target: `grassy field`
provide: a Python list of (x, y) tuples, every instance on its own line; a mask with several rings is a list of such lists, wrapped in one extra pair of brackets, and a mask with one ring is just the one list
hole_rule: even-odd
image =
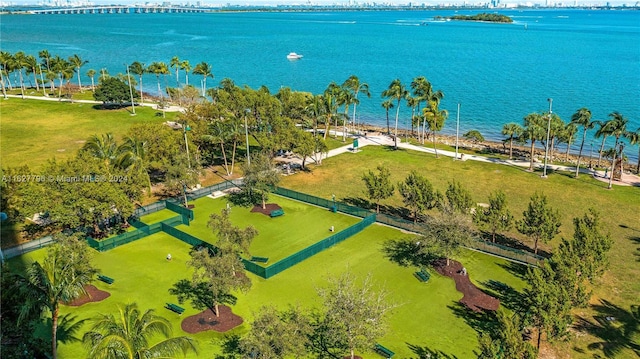
[[(391, 170), (393, 182), (402, 181), (413, 168), (428, 178), (439, 191), (444, 192), (448, 182), (454, 179), (470, 190), (476, 202), (487, 202), (489, 193), (501, 188), (506, 194), (508, 204), (516, 219), (520, 219), (529, 201), (530, 196), (536, 192), (544, 193), (552, 206), (560, 211), (562, 222), (561, 232), (554, 241), (541, 247), (550, 252), (558, 244), (559, 238), (573, 236), (572, 218), (583, 215), (590, 206), (599, 211), (606, 228), (610, 232), (615, 243), (610, 253), (611, 267), (595, 288), (592, 304), (599, 305), (603, 299), (629, 310), (630, 305), (639, 304), (640, 292), (640, 269), (638, 262), (640, 235), (640, 188), (615, 186), (613, 190), (606, 190), (607, 184), (583, 174), (578, 180), (568, 173), (551, 173), (546, 180), (539, 177), (539, 173), (530, 173), (515, 167), (470, 161), (454, 161), (450, 158), (437, 158), (429, 154), (401, 150), (395, 151), (389, 148), (368, 146), (355, 156), (338, 156), (324, 160), (322, 166), (314, 167), (312, 171), (284, 178), (281, 186), (327, 198), (333, 193), (342, 201), (353, 203), (366, 203), (363, 183), (360, 178), (367, 169), (372, 169), (381, 164), (386, 166)], [(581, 333), (569, 343), (558, 345), (561, 357), (581, 358), (591, 357), (594, 352), (586, 347), (599, 338)], [(391, 208), (402, 205), (400, 196), (396, 193), (393, 197), (383, 203)], [(508, 236), (533, 245), (513, 228)], [(576, 316), (590, 318), (596, 313), (592, 310), (575, 311)], [(623, 352), (622, 357), (633, 357), (632, 352)]]
[[(231, 207), (230, 219), (233, 224), (242, 228), (251, 225), (258, 229), (259, 234), (252, 243), (250, 250), (252, 255), (269, 258), (268, 266), (317, 242), (333, 234), (328, 230), (333, 225), (336, 233), (360, 221), (361, 219), (337, 213), (332, 213), (326, 209), (309, 205), (278, 196), (272, 195), (268, 203), (275, 203), (283, 208), (285, 215), (273, 218), (260, 213), (250, 212), (251, 208)], [(220, 214), (221, 210), (226, 207), (227, 197), (213, 199), (206, 196), (193, 202), (194, 219), (189, 226), (181, 225), (175, 227), (210, 243), (215, 243), (216, 239), (212, 231), (207, 225), (211, 213)]]
[(166, 113), (166, 118), (157, 115), (157, 111), (151, 108), (143, 107), (136, 108), (136, 116), (131, 116), (128, 109), (110, 110), (95, 109), (93, 104), (31, 100), (23, 100), (15, 98), (11, 98), (7, 100), (0, 100), (0, 140), (1, 146), (0, 153), (3, 167), (10, 167), (28, 164), (32, 170), (37, 170), (41, 167), (50, 159), (65, 159), (74, 156), (88, 138), (95, 134), (99, 135), (111, 132), (118, 139), (125, 135), (129, 128), (134, 124), (154, 122), (159, 123), (174, 119), (177, 113)]
[[(264, 304), (284, 308), (291, 304), (310, 309), (320, 305), (317, 288), (327, 286), (327, 279), (349, 270), (361, 279), (370, 274), (378, 287), (388, 290), (390, 301), (399, 306), (389, 315), (389, 329), (386, 336), (378, 341), (397, 353), (398, 358), (414, 356), (411, 346), (441, 351), (462, 358), (471, 358), (477, 345), (477, 336), (473, 326), (469, 325), (465, 312), (456, 304), (461, 296), (452, 280), (432, 272), (430, 282), (422, 283), (413, 276), (414, 268), (400, 266), (385, 259), (381, 245), (387, 240), (407, 236), (394, 229), (378, 225), (372, 225), (359, 234), (267, 280), (249, 274), (253, 284), (251, 290), (246, 293), (238, 293), (238, 302), (232, 309), (248, 323)], [(189, 246), (163, 233), (159, 233), (103, 253), (96, 253), (94, 263), (104, 274), (116, 280), (111, 286), (97, 281), (96, 286), (111, 293), (110, 297), (100, 303), (91, 303), (78, 307), (62, 306), (62, 313), (72, 313), (80, 319), (94, 317), (99, 313), (115, 313), (117, 305), (136, 301), (141, 309), (152, 309), (172, 322), (175, 335), (186, 335), (180, 328), (180, 320), (198, 312), (184, 303), (185, 312), (181, 317), (163, 308), (166, 302), (176, 303), (176, 299), (168, 294), (168, 289), (178, 280), (190, 276), (187, 266)], [(472, 280), (482, 288), (487, 289), (486, 282), (491, 279), (506, 283), (518, 291), (525, 285), (519, 277), (520, 268), (500, 259), (471, 251), (464, 251), (457, 259), (464, 263)], [(218, 341), (222, 335), (210, 332), (193, 335), (199, 342), (200, 358), (212, 357), (220, 350)], [(60, 345), (59, 358), (82, 358), (86, 353), (79, 343)], [(11, 260), (12, 265), (20, 267), (33, 260), (40, 260), (44, 255), (44, 249)], [(241, 333), (247, 330), (248, 325), (244, 324), (231, 332)], [(376, 357), (373, 353), (362, 353), (365, 358)], [(170, 262), (165, 259), (167, 253), (173, 254)]]

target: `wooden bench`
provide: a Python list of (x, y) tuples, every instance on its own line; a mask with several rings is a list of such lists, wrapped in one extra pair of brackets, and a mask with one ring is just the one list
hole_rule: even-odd
[(254, 262), (265, 263), (269, 260), (268, 259), (267, 257), (262, 257), (252, 256), (250, 260), (250, 261)]
[(422, 267), (419, 271), (415, 272), (415, 274), (418, 278), (420, 280), (423, 282), (427, 282), (430, 278), (430, 274), (423, 268)]
[(380, 344), (376, 343), (374, 348), (377, 353), (380, 354), (386, 358), (392, 358), (395, 354), (394, 352), (385, 347)]
[(111, 278), (103, 275), (98, 275), (97, 279), (98, 278), (101, 281), (106, 283), (110, 285), (114, 282), (114, 279)]
[(272, 217), (272, 218), (284, 215), (284, 210), (282, 209), (275, 209), (277, 210), (272, 210), (270, 213), (270, 217)]
[(180, 315), (185, 311), (185, 309), (177, 305), (169, 303), (167, 303), (166, 306), (166, 308)]

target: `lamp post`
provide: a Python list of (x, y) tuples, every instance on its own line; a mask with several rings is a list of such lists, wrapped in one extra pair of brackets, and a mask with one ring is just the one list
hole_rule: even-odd
[(592, 140), (590, 144), (590, 148), (589, 165), (589, 169), (590, 169), (594, 168), (592, 166), (592, 158), (593, 146), (593, 142)]
[(125, 64), (127, 71), (127, 75), (130, 93), (131, 103), (132, 108), (132, 112), (131, 116), (136, 115), (132, 87), (130, 73), (129, 68), (130, 67)]
[(548, 98), (549, 105), (548, 122), (547, 132), (545, 146), (545, 150), (544, 165), (542, 178), (547, 178), (547, 164), (548, 158), (549, 144), (550, 130), (550, 126), (552, 115), (552, 103), (553, 99), (552, 98)]

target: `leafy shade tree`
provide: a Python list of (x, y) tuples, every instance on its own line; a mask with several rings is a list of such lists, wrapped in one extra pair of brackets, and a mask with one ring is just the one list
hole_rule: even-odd
[[(118, 315), (108, 314), (101, 314), (94, 319), (94, 323), (90, 330), (83, 335), (83, 342), (89, 352), (88, 357), (97, 359), (120, 358), (136, 359), (155, 358), (173, 358), (181, 353), (185, 355), (191, 352), (198, 354), (195, 340), (186, 336), (172, 337), (172, 325), (170, 321), (155, 314), (153, 308), (141, 313), (136, 304), (132, 303), (118, 308)], [(152, 345), (151, 340), (160, 340)]]
[(569, 291), (573, 306), (583, 307), (587, 305), (591, 294), (587, 289), (587, 283), (593, 285), (596, 279), (600, 277), (609, 266), (608, 253), (612, 246), (613, 242), (609, 234), (603, 232), (599, 213), (592, 208), (582, 217), (574, 218), (574, 234), (572, 239), (562, 239), (558, 249), (552, 258), (552, 266), (557, 274), (557, 281), (563, 285)]
[(380, 213), (380, 201), (392, 196), (395, 188), (390, 179), (391, 174), (389, 169), (380, 164), (377, 168), (379, 174), (377, 174), (370, 170), (362, 176), (362, 180), (364, 181), (367, 188), (366, 193), (369, 199), (376, 203), (376, 212)]
[(592, 115), (591, 111), (587, 108), (582, 107), (578, 110), (572, 115), (570, 124), (571, 123), (577, 126), (582, 126), (583, 130), (583, 134), (578, 157), (575, 176), (576, 178), (579, 176), (580, 162), (584, 145), (586, 139), (587, 131), (591, 129), (595, 126), (595, 122), (591, 121)]
[(559, 212), (551, 208), (547, 202), (547, 196), (536, 193), (531, 197), (527, 210), (524, 211), (522, 220), (517, 221), (516, 225), (519, 232), (534, 239), (534, 253), (537, 254), (538, 244), (540, 240), (544, 243), (548, 242), (552, 239), (560, 232), (559, 228), (561, 224)]
[(413, 214), (414, 222), (417, 222), (418, 218), (423, 214), (425, 210), (431, 209), (436, 207), (440, 201), (441, 195), (439, 192), (434, 189), (430, 181), (426, 178), (413, 170), (407, 177), (404, 182), (400, 182), (398, 185), (398, 189), (403, 199), (403, 203), (410, 208)]
[(348, 271), (339, 277), (329, 279), (329, 287), (318, 289), (318, 294), (322, 298), (325, 315), (329, 322), (335, 325), (334, 330), (337, 335), (345, 339), (350, 353), (350, 358), (355, 359), (355, 350), (367, 350), (375, 345), (376, 340), (384, 335), (386, 331), (386, 325), (385, 318), (387, 314), (393, 307), (388, 301), (388, 294), (384, 289), (376, 290), (373, 286), (373, 279), (368, 275), (361, 284), (357, 283), (357, 279)]
[(394, 79), (390, 84), (388, 88), (382, 92), (382, 97), (387, 99), (391, 101), (396, 101), (395, 129), (394, 136), (394, 148), (397, 149), (398, 123), (399, 114), (400, 106), (401, 101), (406, 98), (409, 93), (404, 84), (398, 79)]
[(568, 334), (568, 329), (572, 322), (573, 318), (571, 312), (571, 298), (565, 287), (555, 280), (556, 275), (549, 262), (545, 261), (538, 267), (529, 267), (526, 276), (526, 281), (531, 286), (525, 289), (524, 293), (526, 313), (525, 318), (525, 322), (537, 328), (538, 333), (537, 342), (537, 347), (539, 351), (542, 335), (545, 332), (548, 341), (565, 338)]
[(310, 344), (310, 337), (313, 330), (309, 317), (298, 308), (290, 306), (288, 309), (281, 311), (272, 306), (264, 306), (256, 313), (249, 332), (240, 342), (240, 352), (252, 358), (259, 359), (276, 359), (288, 357), (300, 358), (307, 355)]
[(210, 309), (217, 317), (220, 313), (218, 305), (234, 305), (238, 299), (230, 293), (234, 290), (246, 291), (251, 287), (251, 281), (244, 275), (235, 275), (235, 269), (243, 267), (240, 257), (230, 252), (218, 251), (214, 253), (205, 247), (201, 249), (192, 251), (192, 259), (186, 264), (194, 270), (191, 280), (185, 279), (180, 280), (169, 289), (169, 293), (178, 297), (179, 304), (189, 300), (194, 308), (200, 310)]
[(26, 294), (20, 319), (27, 317), (35, 311), (41, 313), (47, 312), (51, 319), (52, 357), (57, 359), (58, 325), (60, 303), (67, 303), (87, 294), (85, 287), (99, 271), (91, 263), (92, 253), (82, 235), (67, 236), (62, 234), (54, 236), (55, 243), (47, 248), (47, 254), (42, 264), (36, 261), (29, 266), (26, 271), (27, 276), (24, 289)]
[(468, 214), (475, 203), (471, 197), (471, 193), (467, 189), (462, 186), (460, 182), (454, 180), (451, 182), (449, 182), (448, 187), (445, 193), (446, 203), (443, 203), (441, 207), (445, 213), (455, 213)]
[(524, 130), (521, 126), (516, 123), (511, 122), (506, 124), (502, 128), (502, 134), (509, 137), (509, 159), (513, 159), (513, 140), (521, 136)]
[(249, 255), (249, 248), (254, 238), (258, 235), (258, 232), (252, 225), (242, 229), (233, 225), (230, 220), (230, 209), (223, 209), (220, 215), (215, 214), (211, 214), (208, 224), (209, 228), (213, 230), (214, 234), (219, 238), (215, 245), (224, 252), (232, 253), (236, 255)]
[[(110, 104), (115, 104), (119, 107), (123, 107), (123, 104), (131, 101), (131, 94), (129, 86), (127, 83), (115, 77), (111, 77), (102, 81), (95, 90), (93, 96), (95, 100), (103, 102), (103, 108)], [(139, 98), (140, 94), (135, 90), (133, 90), (133, 98)]]
[(521, 318), (517, 313), (509, 314), (504, 310), (498, 310), (496, 316), (497, 322), (495, 328), (488, 333), (482, 333), (479, 338), (480, 348), (478, 359), (537, 359), (537, 354), (536, 348), (531, 345), (528, 341), (523, 340), (523, 328), (524, 324)]
[(463, 134), (463, 138), (475, 143), (480, 142), (484, 142), (485, 138), (483, 136), (479, 131), (475, 130), (471, 130)]
[(420, 237), (418, 248), (423, 253), (423, 257), (444, 257), (446, 260), (446, 265), (449, 266), (451, 258), (464, 246), (470, 243), (474, 235), (474, 231), (468, 218), (458, 215), (443, 215), (445, 216), (432, 217), (427, 223), (429, 230)]
[(244, 186), (243, 191), (247, 191), (250, 193), (257, 193), (260, 195), (262, 208), (265, 209), (269, 195), (276, 187), (280, 180), (280, 174), (275, 167), (269, 156), (265, 154), (258, 154), (253, 156), (250, 163), (248, 161), (243, 167), (243, 171), (245, 175), (244, 180)]
[(506, 195), (501, 191), (499, 190), (489, 196), (489, 207), (484, 207), (480, 206), (476, 207), (473, 217), (473, 221), (481, 228), (489, 231), (492, 236), (492, 242), (495, 243), (496, 235), (499, 231), (505, 231), (510, 229), (513, 223), (513, 217), (508, 208), (506, 202)]

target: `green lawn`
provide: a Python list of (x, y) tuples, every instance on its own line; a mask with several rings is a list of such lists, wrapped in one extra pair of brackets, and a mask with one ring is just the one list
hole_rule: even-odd
[[(551, 206), (559, 210), (562, 222), (561, 233), (549, 244), (540, 244), (543, 250), (552, 251), (557, 245), (561, 237), (573, 236), (572, 219), (583, 215), (591, 206), (599, 211), (606, 230), (610, 232), (614, 242), (610, 255), (610, 268), (594, 289), (592, 304), (599, 304), (601, 299), (609, 301), (626, 310), (632, 305), (639, 304), (640, 292), (640, 268), (637, 263), (640, 238), (640, 188), (634, 187), (614, 186), (614, 190), (606, 190), (607, 184), (583, 174), (577, 180), (569, 173), (551, 172), (547, 179), (541, 179), (539, 172), (531, 173), (516, 167), (471, 161), (456, 161), (442, 156), (438, 159), (430, 154), (401, 150), (395, 151), (387, 147), (367, 146), (356, 155), (332, 157), (324, 160), (322, 166), (311, 167), (313, 171), (283, 178), (281, 186), (326, 198), (334, 192), (339, 200), (354, 203), (366, 201), (363, 191), (364, 187), (361, 177), (364, 172), (379, 165), (386, 165), (392, 173), (392, 181), (396, 183), (403, 180), (413, 168), (430, 180), (436, 189), (444, 193), (448, 182), (455, 179), (470, 191), (475, 202), (487, 202), (490, 193), (499, 189), (505, 192), (508, 205), (516, 219), (521, 219), (530, 197), (534, 192), (545, 193)], [(596, 342), (599, 338), (581, 333), (570, 342), (558, 344), (559, 353), (567, 357), (585, 358), (599, 352), (588, 348), (589, 344)], [(402, 206), (401, 196), (397, 193), (381, 204), (393, 207)], [(578, 316), (589, 318), (598, 313), (592, 310), (579, 310), (574, 313)], [(507, 236), (533, 244), (512, 228)], [(633, 357), (632, 352), (623, 350), (621, 357)]]
[(0, 100), (0, 141), (2, 145), (0, 151), (3, 167), (10, 167), (28, 164), (32, 170), (37, 170), (45, 164), (49, 159), (66, 159), (76, 155), (77, 151), (89, 137), (95, 134), (99, 135), (111, 132), (119, 140), (128, 130), (132, 125), (151, 122), (158, 123), (174, 119), (177, 113), (166, 113), (166, 118), (157, 115), (157, 111), (151, 108), (143, 107), (136, 108), (136, 116), (131, 116), (127, 109), (111, 110), (96, 109), (92, 104), (34, 100), (24, 100), (16, 98), (11, 98), (7, 100)]
[[(251, 290), (246, 293), (238, 293), (238, 302), (232, 309), (248, 323), (264, 304), (282, 308), (295, 304), (309, 309), (320, 305), (317, 288), (327, 286), (327, 278), (350, 270), (361, 280), (370, 273), (378, 288), (385, 288), (389, 293), (389, 300), (397, 306), (389, 317), (389, 329), (387, 335), (378, 341), (397, 353), (399, 359), (414, 355), (408, 344), (436, 349), (461, 358), (470, 358), (477, 345), (477, 334), (458, 309), (456, 303), (461, 297), (452, 280), (432, 272), (430, 282), (422, 283), (413, 276), (414, 268), (400, 266), (385, 259), (381, 246), (386, 240), (407, 236), (396, 230), (382, 225), (372, 225), (359, 234), (267, 280), (249, 274), (253, 284)], [(166, 302), (178, 303), (167, 291), (177, 280), (189, 277), (190, 273), (186, 265), (190, 246), (163, 233), (159, 233), (103, 253), (96, 253), (94, 262), (103, 274), (115, 279), (113, 286), (96, 281), (95, 286), (111, 293), (110, 297), (100, 303), (90, 303), (76, 308), (63, 306), (62, 314), (71, 312), (81, 318), (90, 318), (100, 313), (114, 313), (118, 304), (135, 302), (143, 309), (152, 308), (172, 322), (175, 335), (186, 335), (179, 327), (181, 319), (198, 312), (185, 303), (186, 310), (182, 317), (164, 308)], [(505, 260), (466, 250), (457, 259), (464, 263), (472, 280), (480, 286), (490, 279), (507, 283), (519, 291), (524, 285)], [(212, 357), (219, 349), (216, 339), (222, 336), (210, 332), (194, 335), (200, 346), (200, 358)], [(60, 345), (60, 359), (82, 357), (86, 353), (79, 343)], [(43, 249), (12, 260), (12, 264), (43, 258)], [(243, 325), (232, 332), (239, 333), (246, 331), (248, 326)], [(173, 256), (170, 262), (165, 259), (168, 252)], [(371, 353), (363, 353), (367, 357), (376, 357)]]
[[(285, 215), (274, 218), (255, 212), (250, 212), (251, 208), (237, 207), (231, 207), (231, 221), (235, 226), (244, 227), (251, 225), (255, 227), (259, 233), (252, 243), (250, 250), (252, 255), (269, 258), (268, 266), (313, 244), (331, 235), (329, 228), (333, 225), (336, 233), (360, 221), (361, 219), (337, 213), (333, 213), (324, 208), (316, 207), (273, 194), (268, 202), (277, 204), (283, 208)], [(221, 210), (226, 207), (228, 197), (222, 197), (215, 199), (208, 197), (203, 197), (192, 202), (195, 218), (188, 226), (179, 224), (176, 228), (193, 235), (209, 243), (215, 243), (216, 239), (207, 224), (211, 213), (220, 214)]]

